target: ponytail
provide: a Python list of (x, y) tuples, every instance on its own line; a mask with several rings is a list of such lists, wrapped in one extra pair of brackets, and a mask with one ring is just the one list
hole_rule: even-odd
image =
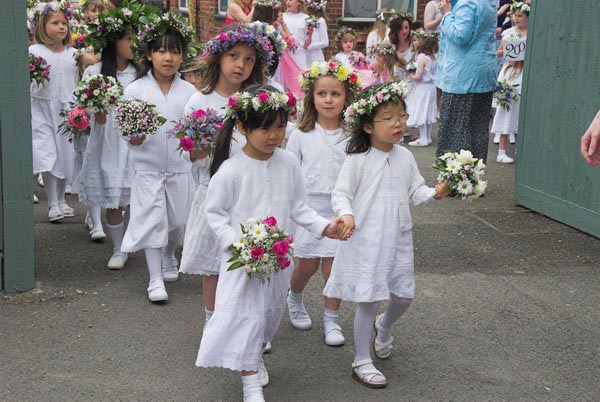
[(215, 144), (215, 150), (212, 162), (210, 168), (210, 176), (212, 177), (217, 171), (222, 163), (230, 157), (230, 151), (233, 131), (235, 127), (237, 120), (233, 119), (227, 119), (224, 123), (217, 137)]

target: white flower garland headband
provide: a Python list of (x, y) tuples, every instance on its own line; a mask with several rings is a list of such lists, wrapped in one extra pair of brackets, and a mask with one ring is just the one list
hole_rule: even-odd
[(344, 114), (345, 122), (356, 125), (360, 125), (364, 116), (370, 116), (381, 105), (390, 102), (398, 103), (408, 94), (408, 84), (404, 81), (395, 81), (385, 84), (378, 85), (360, 93), (356, 101), (346, 108)]
[(529, 13), (530, 11), (530, 7), (529, 5), (522, 2), (513, 2), (510, 7), (510, 11), (514, 13), (515, 12), (519, 11)]
[(283, 39), (283, 37), (281, 34), (273, 25), (258, 21), (250, 23), (251, 26), (260, 33), (261, 33), (269, 39), (274, 47), (274, 50), (278, 56), (281, 56), (286, 48), (286, 43)]
[(371, 51), (373, 56), (377, 55), (379, 56), (383, 56), (396, 54), (396, 49), (394, 45), (386, 41), (378, 44), (372, 47)]
[(34, 20), (41, 15), (47, 15), (50, 11), (57, 12), (62, 12), (69, 22), (74, 15), (75, 11), (75, 7), (69, 1), (65, 0), (56, 0), (49, 2), (31, 3), (28, 5), (27, 12), (28, 19)]
[(276, 110), (283, 109), (294, 116), (296, 113), (296, 106), (297, 100), (291, 92), (285, 94), (278, 91), (270, 91), (266, 90), (260, 90), (258, 94), (247, 92), (237, 92), (233, 94), (228, 98), (227, 105), (225, 109), (225, 116), (224, 120), (232, 119), (233, 120), (246, 118), (251, 109), (252, 111), (264, 113), (270, 110)]
[(281, 0), (253, 0), (252, 4), (254, 5), (252, 6), (259, 6), (272, 7), (277, 10), (280, 9), (281, 5)]
[(381, 9), (376, 11), (376, 18), (386, 23), (387, 24), (389, 24), (391, 16), (397, 13), (394, 9)]
[(203, 48), (204, 52), (202, 56), (204, 58), (209, 55), (219, 55), (231, 48), (240, 43), (246, 44), (255, 50), (257, 54), (257, 58), (263, 68), (269, 67), (273, 61), (273, 57), (275, 53), (275, 49), (269, 38), (264, 32), (261, 23), (247, 23), (245, 24), (240, 24), (233, 30), (221, 32), (220, 34), (206, 42)]
[(302, 3), (307, 7), (312, 10), (316, 10), (320, 11), (325, 12), (325, 10), (327, 5), (327, 1), (323, 0), (301, 0)]
[(346, 67), (344, 64), (337, 61), (325, 62), (320, 63), (315, 61), (310, 68), (301, 72), (298, 77), (298, 80), (304, 92), (308, 92), (310, 84), (320, 77), (331, 76), (342, 82), (348, 81), (351, 92), (356, 93), (360, 87), (360, 77), (355, 69)]
[(113, 42), (122, 38), (125, 33), (129, 31), (138, 31), (141, 17), (151, 18), (158, 13), (157, 7), (143, 5), (139, 3), (125, 0), (122, 8), (108, 9), (107, 14), (101, 12), (97, 19), (87, 24), (88, 34), (85, 39), (86, 46), (92, 47), (95, 53), (100, 52), (109, 42)]
[(343, 37), (347, 35), (349, 35), (353, 36), (355, 41), (356, 41), (357, 36), (355, 31), (351, 28), (346, 26), (343, 26), (337, 34), (335, 38), (335, 42), (338, 47), (340, 46)]
[(165, 35), (168, 30), (173, 30), (178, 32), (184, 39), (188, 46), (187, 54), (184, 55), (184, 59), (193, 58), (198, 53), (194, 46), (195, 36), (194, 29), (183, 20), (176, 17), (169, 12), (161, 16), (154, 14), (147, 16), (140, 16), (139, 20), (140, 24), (138, 34), (132, 38), (132, 43), (131, 47), (134, 53), (135, 60), (142, 60), (146, 55), (149, 43), (154, 41)]
[(415, 32), (417, 38), (421, 39), (426, 38), (430, 39), (435, 38), (433, 39), (439, 40), (440, 38), (440, 33), (438, 32), (425, 30), (423, 29), (424, 30), (419, 30)]
[(403, 19), (407, 20), (411, 23), (415, 20), (412, 14), (394, 10), (395, 9), (389, 9), (387, 15), (388, 13), (388, 23), (398, 19)]

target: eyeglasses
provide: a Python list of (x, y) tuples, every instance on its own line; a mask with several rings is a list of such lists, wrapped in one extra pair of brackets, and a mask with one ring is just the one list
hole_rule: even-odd
[(409, 118), (410, 115), (405, 113), (405, 114), (400, 115), (395, 118), (393, 117), (388, 117), (381, 120), (373, 120), (373, 122), (382, 122), (387, 124), (390, 126), (396, 125), (394, 124), (399, 123), (406, 123)]

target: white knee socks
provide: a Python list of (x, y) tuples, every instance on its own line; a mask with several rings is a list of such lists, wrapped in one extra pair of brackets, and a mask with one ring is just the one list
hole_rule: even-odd
[(101, 214), (101, 207), (99, 206), (93, 205), (88, 208), (88, 212), (93, 224), (93, 229), (102, 229)]
[(44, 189), (46, 193), (47, 197), (48, 207), (58, 206), (59, 202), (59, 198), (57, 188), (57, 178), (49, 172), (43, 172), (42, 174), (44, 185)]
[(153, 281), (158, 280), (163, 281), (162, 266), (162, 250), (159, 248), (154, 248), (150, 249), (144, 249), (150, 278), (149, 281), (150, 285)]
[[(391, 297), (386, 310), (384, 314), (380, 319), (379, 324), (384, 328), (390, 329), (393, 325), (406, 311), (410, 306), (413, 299), (409, 298), (400, 298), (394, 295), (390, 295)], [(379, 331), (378, 336), (378, 340), (382, 342), (386, 342), (390, 338), (391, 334)]]
[(67, 180), (65, 179), (56, 178), (56, 184), (58, 200), (59, 204), (64, 204), (65, 202), (65, 191), (67, 183)]
[(242, 376), (243, 391), (243, 395), (244, 401), (251, 402), (264, 402), (263, 388), (261, 384), (260, 375), (257, 373), (252, 375)]
[(123, 222), (117, 225), (113, 225), (107, 224), (110, 231), (113, 244), (113, 254), (121, 253), (121, 246), (124, 235), (124, 226)]
[(431, 142), (431, 138), (432, 126), (431, 124), (424, 124), (426, 125), (419, 126), (420, 137), (419, 139), (422, 143), (426, 143), (427, 144)]
[[(370, 353), (370, 347), (374, 324), (375, 317), (378, 311), (381, 302), (367, 302), (357, 304), (356, 312), (354, 322), (355, 357), (355, 361), (358, 361), (371, 358)], [(360, 367), (359, 371), (375, 369), (371, 363)]]

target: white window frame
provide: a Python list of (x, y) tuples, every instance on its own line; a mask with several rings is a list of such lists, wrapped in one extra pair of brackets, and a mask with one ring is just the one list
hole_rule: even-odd
[[(181, 11), (187, 12), (189, 11), (188, 7), (189, 3), (189, 0), (178, 0), (178, 9)], [(182, 4), (183, 3), (186, 5), (182, 6)]]
[(227, 8), (229, 4), (230, 4), (230, 0), (227, 1), (227, 7), (226, 6), (225, 10), (221, 10), (221, 0), (217, 0), (217, 13), (223, 16), (227, 15), (226, 14)]
[[(362, 18), (360, 17), (344, 17), (345, 9), (345, 4), (346, 0), (342, 0), (342, 21), (355, 22), (371, 22), (375, 21), (375, 17)], [(415, 18), (418, 10), (418, 6), (419, 0), (414, 0), (412, 14)], [(372, 11), (374, 12), (381, 9), (381, 0), (377, 0), (377, 9)]]

